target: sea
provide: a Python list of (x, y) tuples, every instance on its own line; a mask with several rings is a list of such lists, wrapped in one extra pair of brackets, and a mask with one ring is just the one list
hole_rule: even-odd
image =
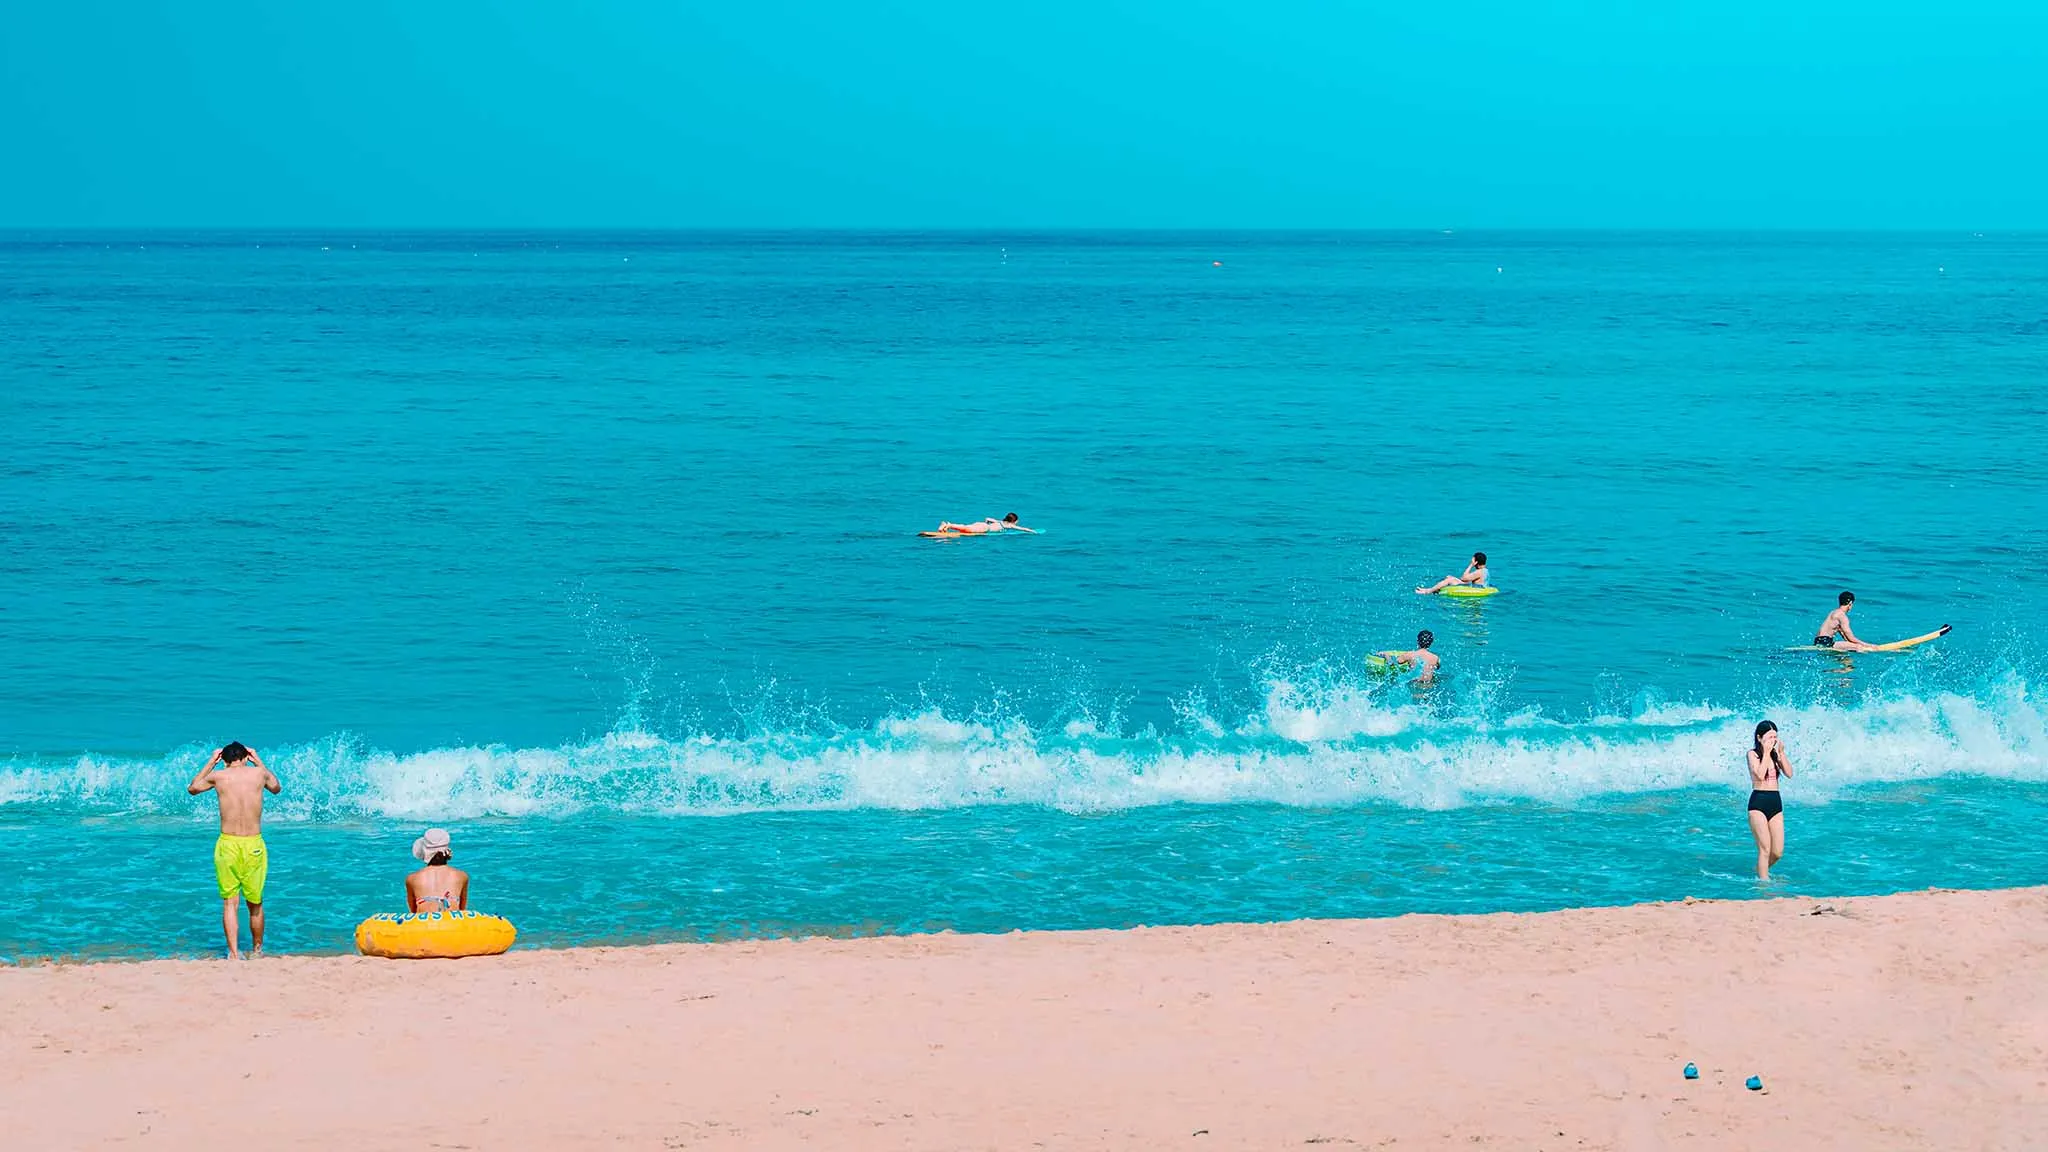
[[(515, 920), (523, 947), (1385, 916), (2048, 883), (2048, 590), (2048, 235), (1993, 233), (1028, 232), (136, 232), (0, 233), (0, 962), (220, 954), (214, 800), (184, 787), (218, 744), (253, 744), (283, 781), (266, 814), (270, 951), (346, 952), (358, 920), (401, 908), (413, 837), (445, 826), (477, 907)], [(1763, 718), (1785, 734), (1787, 855), (1767, 884), (1755, 879), (1743, 754)], [(1864, 656), (1798, 651), (1846, 589), (1865, 640), (1954, 631), (1914, 650)], [(1444, 669), (1433, 685), (1374, 673), (1365, 658), (1431, 630)], [(1499, 595), (1475, 602), (1414, 594), (1485, 550)], [(918, 531), (1012, 511), (1039, 534), (933, 541)]]

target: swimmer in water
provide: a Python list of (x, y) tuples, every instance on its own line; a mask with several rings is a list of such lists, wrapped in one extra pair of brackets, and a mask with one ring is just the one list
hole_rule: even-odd
[(1844, 591), (1838, 596), (1838, 607), (1828, 615), (1817, 631), (1813, 642), (1815, 646), (1850, 651), (1866, 651), (1869, 646), (1855, 637), (1849, 623), (1849, 614), (1855, 601), (1854, 592)]
[(1449, 587), (1464, 585), (1476, 587), (1486, 587), (1488, 583), (1487, 558), (1485, 552), (1475, 552), (1469, 565), (1462, 575), (1445, 577), (1434, 586), (1419, 586), (1414, 590), (1418, 594), (1435, 594)]
[(955, 532), (967, 535), (993, 534), (1006, 530), (1013, 530), (1037, 535), (1037, 530), (1028, 528), (1020, 524), (1018, 514), (1012, 512), (1007, 514), (1000, 520), (990, 517), (978, 522), (968, 523), (941, 522), (937, 531), (942, 532)]
[(1780, 780), (1792, 776), (1792, 770), (1787, 759), (1775, 724), (1766, 719), (1756, 726), (1752, 750), (1747, 753), (1747, 764), (1752, 786), (1747, 808), (1747, 818), (1757, 845), (1756, 873), (1760, 882), (1769, 880), (1769, 867), (1781, 860), (1785, 849)]
[(449, 834), (445, 829), (429, 828), (412, 846), (412, 854), (426, 866), (410, 874), (405, 883), (409, 913), (421, 913), (467, 910), (469, 878), (467, 872), (451, 867), (452, 853)]
[(1417, 683), (1426, 683), (1431, 681), (1440, 664), (1440, 658), (1430, 650), (1434, 642), (1433, 632), (1424, 629), (1417, 634), (1417, 648), (1409, 651), (1395, 650), (1385, 650), (1376, 654), (1403, 667), (1412, 667), (1419, 670), (1415, 679)]

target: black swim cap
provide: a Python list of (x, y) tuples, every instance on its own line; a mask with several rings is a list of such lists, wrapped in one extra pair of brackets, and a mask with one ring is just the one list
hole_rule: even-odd
[(250, 753), (249, 749), (239, 741), (229, 743), (221, 749), (221, 757), (224, 762), (230, 764), (237, 763), (249, 757)]
[(1418, 633), (1417, 639), (1419, 648), (1428, 649), (1433, 643), (1434, 637), (1432, 632), (1428, 630), (1423, 630)]

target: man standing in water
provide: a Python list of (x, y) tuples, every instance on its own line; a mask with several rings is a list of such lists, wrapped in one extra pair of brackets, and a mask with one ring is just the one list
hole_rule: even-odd
[(237, 897), (247, 902), (253, 957), (262, 955), (264, 924), (262, 901), (268, 863), (267, 850), (260, 834), (264, 793), (279, 794), (282, 784), (253, 751), (239, 742), (232, 742), (214, 753), (188, 786), (188, 793), (195, 796), (211, 789), (217, 796), (221, 828), (213, 855), (219, 892), (223, 900), (223, 922), (229, 959), (239, 959)]
[(1415, 682), (1425, 684), (1431, 682), (1440, 664), (1440, 658), (1430, 650), (1434, 640), (1433, 632), (1424, 629), (1417, 634), (1417, 648), (1413, 650), (1385, 650), (1376, 654), (1381, 658), (1401, 667), (1418, 669)]

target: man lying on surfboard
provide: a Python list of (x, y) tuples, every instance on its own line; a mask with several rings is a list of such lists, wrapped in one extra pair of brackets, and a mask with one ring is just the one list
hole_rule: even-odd
[(1433, 632), (1424, 629), (1417, 634), (1417, 648), (1409, 651), (1387, 650), (1376, 653), (1380, 657), (1406, 667), (1413, 667), (1419, 670), (1414, 680), (1419, 683), (1430, 682), (1440, 663), (1440, 658), (1429, 650), (1433, 644)]
[(942, 521), (937, 531), (941, 533), (957, 533), (965, 535), (976, 535), (996, 533), (1006, 530), (1013, 530), (1034, 534), (1038, 531), (1028, 528), (1020, 524), (1018, 514), (1011, 512), (999, 520), (991, 516), (981, 521), (967, 524)]
[(1816, 647), (1856, 651), (1866, 650), (1869, 646), (1856, 638), (1849, 624), (1849, 614), (1855, 602), (1854, 592), (1844, 591), (1838, 596), (1838, 607), (1828, 615), (1816, 633), (1813, 643)]
[(1486, 587), (1488, 582), (1487, 558), (1485, 552), (1475, 552), (1469, 565), (1462, 575), (1445, 577), (1434, 586), (1419, 586), (1414, 590), (1418, 594), (1435, 594), (1446, 588), (1461, 585), (1467, 585), (1477, 587)]

